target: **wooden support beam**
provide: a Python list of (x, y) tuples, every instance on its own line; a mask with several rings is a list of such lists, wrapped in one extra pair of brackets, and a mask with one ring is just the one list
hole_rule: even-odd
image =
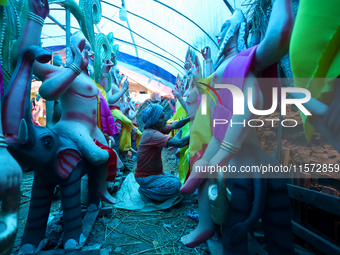
[(337, 197), (339, 196), (339, 192), (334, 188), (328, 187), (323, 186), (321, 191), (322, 193), (332, 195)]
[(289, 196), (294, 199), (315, 207), (325, 211), (336, 215), (340, 215), (340, 198), (330, 195), (307, 189), (293, 185), (289, 184), (287, 184), (288, 188)]
[(299, 173), (299, 178), (298, 182), (299, 184), (298, 186), (308, 189), (310, 189), (310, 182), (311, 174), (309, 173)]
[(83, 231), (84, 236), (86, 240), (90, 234), (94, 224), (100, 211), (101, 210), (95, 210), (97, 211), (87, 212), (86, 214), (82, 221)]
[(313, 246), (327, 255), (329, 255), (340, 254), (340, 247), (332, 243), (316, 234), (300, 225), (294, 221), (292, 221), (292, 232)]
[(282, 164), (283, 166), (287, 166), (289, 165), (290, 155), (290, 150), (288, 147), (287, 149), (283, 149), (283, 160)]

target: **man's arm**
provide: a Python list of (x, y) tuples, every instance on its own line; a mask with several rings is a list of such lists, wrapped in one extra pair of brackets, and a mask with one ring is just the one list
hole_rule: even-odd
[(121, 90), (118, 92), (117, 92), (109, 97), (108, 100), (109, 104), (113, 104), (117, 102), (124, 94), (129, 88), (129, 84), (127, 79), (126, 78), (123, 84), (122, 90)]
[(182, 128), (184, 125), (190, 121), (190, 116), (189, 116), (181, 120), (178, 120), (180, 121), (174, 123), (173, 125), (172, 123), (172, 129), (170, 130), (178, 129)]
[(275, 0), (273, 6), (272, 11), (267, 30), (265, 36), (263, 40), (259, 45), (256, 52), (254, 59), (252, 63), (252, 69), (255, 71), (261, 71), (265, 69), (280, 59), (288, 52), (289, 48), (289, 44), (293, 27), (294, 21), (294, 16), (293, 14), (291, 0)]
[(167, 147), (171, 147), (171, 146), (179, 148), (181, 148), (189, 144), (190, 139), (190, 135), (188, 136), (187, 136), (181, 139), (179, 139), (176, 137), (174, 137), (168, 140), (167, 145)]

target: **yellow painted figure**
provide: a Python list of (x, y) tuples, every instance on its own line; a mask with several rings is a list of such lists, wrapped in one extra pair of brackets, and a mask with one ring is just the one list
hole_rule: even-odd
[(120, 120), (122, 122), (122, 126), (120, 139), (119, 146), (119, 150), (124, 151), (131, 149), (131, 132), (133, 128), (133, 124), (131, 120), (126, 117), (119, 109), (112, 109), (111, 112), (113, 117)]
[[(207, 103), (206, 115), (202, 115), (201, 104), (199, 107), (195, 116), (195, 122), (192, 123), (190, 122), (185, 126), (183, 128), (182, 138), (183, 137), (190, 134), (190, 141), (189, 146), (180, 149), (179, 173), (179, 178), (183, 186), (190, 173), (188, 175), (189, 169), (189, 160), (191, 166), (199, 159), (203, 156), (205, 149), (212, 137), (212, 130), (210, 121), (210, 117), (209, 104)], [(205, 84), (210, 85), (213, 75), (199, 80), (198, 82)], [(206, 92), (204, 93), (210, 94), (209, 90), (204, 86), (200, 88)], [(189, 130), (192, 126), (191, 131)]]
[[(179, 174), (179, 178), (182, 184), (183, 185), (186, 179), (188, 171), (189, 171), (189, 160), (187, 157), (187, 155), (190, 149), (189, 145), (184, 147), (180, 148), (180, 158), (178, 168)], [(178, 99), (177, 98), (176, 107), (176, 111), (172, 118), (167, 122), (169, 123), (173, 123), (177, 121), (178, 120), (183, 119), (187, 117), (187, 113), (185, 109), (183, 108)], [(184, 126), (182, 128), (182, 133), (181, 138), (182, 138), (190, 134), (190, 122), (189, 122)], [(173, 137), (178, 131), (179, 130), (174, 130)], [(186, 102), (186, 96), (182, 99)]]
[[(329, 82), (340, 75), (340, 17), (339, 13), (340, 7), (340, 0), (327, 0), (323, 1), (315, 0), (301, 0), (299, 6), (290, 45), (290, 51), (291, 65), (295, 80), (295, 86), (298, 87), (306, 88), (311, 92), (311, 96), (324, 103), (329, 105), (332, 100), (334, 87)], [(304, 130), (306, 137), (309, 142), (315, 129), (308, 120), (307, 116), (301, 113), (301, 116), (304, 122)], [(317, 79), (311, 80), (314, 78), (326, 78), (325, 80)]]

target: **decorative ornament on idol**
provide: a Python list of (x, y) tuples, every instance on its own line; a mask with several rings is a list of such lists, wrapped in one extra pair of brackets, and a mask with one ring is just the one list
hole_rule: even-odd
[(244, 39), (246, 32), (246, 20), (242, 10), (236, 8), (233, 14), (223, 25), (227, 23), (229, 24), (225, 27), (229, 27), (225, 35), (221, 44), (220, 49), (217, 55), (216, 61), (213, 62), (218, 64), (219, 66), (220, 62), (218, 61), (223, 61), (223, 58), (221, 58), (223, 54), (224, 49), (228, 42), (231, 37), (235, 35), (237, 31), (239, 31), (238, 35), (237, 46), (239, 52), (240, 52), (245, 49), (245, 39)]
[(125, 6), (125, 2), (126, 1), (122, 0), (122, 6), (119, 12), (119, 19), (122, 21), (126, 22), (127, 20), (127, 12)]
[(192, 68), (194, 59), (195, 58), (195, 54), (194, 50), (192, 50), (190, 46), (189, 46), (187, 51), (185, 59), (185, 63), (184, 68), (189, 72), (190, 69)]

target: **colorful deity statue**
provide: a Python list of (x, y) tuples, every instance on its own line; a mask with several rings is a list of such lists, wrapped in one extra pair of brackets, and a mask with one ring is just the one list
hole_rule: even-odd
[[(18, 58), (16, 67), (5, 91), (2, 106), (2, 120), (4, 133), (10, 153), (23, 165), (32, 167), (35, 171), (30, 209), (20, 249), (18, 254), (36, 253), (46, 244), (45, 237), (46, 225), (54, 187), (58, 184), (61, 189), (61, 195), (65, 225), (63, 239), (64, 249), (77, 249), (83, 245), (86, 237), (82, 234), (80, 198), (80, 179), (85, 174), (89, 174), (89, 210), (97, 210), (100, 206), (100, 199), (110, 203), (116, 202), (106, 190), (106, 178), (115, 176), (115, 172), (116, 156), (112, 150), (107, 147), (107, 142), (102, 132), (97, 125), (99, 91), (96, 84), (89, 75), (88, 66), (92, 45), (96, 45), (94, 40), (91, 36), (91, 45), (86, 39), (82, 33), (75, 33), (72, 38), (71, 53), (72, 59), (68, 59), (67, 68), (46, 64), (50, 59), (50, 54), (39, 47), (42, 27), (44, 20), (49, 12), (49, 5), (46, 1), (30, 0), (28, 18), (18, 42)], [(30, 110), (29, 95), (32, 71), (42, 82), (39, 93), (47, 100), (53, 101), (59, 99), (61, 103), (62, 116), (52, 129), (32, 125)], [(97, 82), (101, 80), (102, 59), (94, 57), (94, 78)], [(19, 111), (12, 113), (10, 106), (20, 101)], [(111, 64), (105, 62), (107, 73)], [(90, 38), (91, 32), (87, 30), (85, 36)], [(103, 41), (98, 41), (97, 45), (103, 45)], [(101, 51), (96, 47), (95, 52)], [(108, 169), (112, 175), (108, 175)]]
[[(228, 89), (221, 88), (216, 84), (232, 84), (238, 87), (247, 96), (249, 88), (258, 96), (253, 97), (253, 104), (256, 109), (261, 109), (266, 102), (262, 95), (271, 89), (261, 87), (256, 78), (260, 78), (260, 72), (266, 69), (276, 62), (287, 53), (293, 22), (291, 2), (287, 0), (276, 0), (273, 5), (272, 13), (265, 38), (260, 44), (245, 50), (246, 20), (241, 10), (236, 9), (231, 17), (222, 25), (221, 30), (217, 37), (220, 49), (216, 58), (216, 70), (212, 75), (198, 82), (201, 88), (197, 88), (200, 93), (209, 91), (212, 95), (207, 102), (201, 94), (202, 101), (196, 115), (191, 132), (191, 175), (180, 191), (187, 193), (193, 193), (198, 186), (199, 196), (199, 209), (200, 219), (198, 227), (190, 234), (182, 238), (182, 242), (189, 247), (195, 247), (214, 234), (214, 222), (223, 226), (223, 248), (225, 254), (247, 254), (247, 230), (261, 218), (266, 227), (265, 235), (269, 245), (271, 254), (293, 254), (289, 208), (289, 199), (285, 180), (275, 179), (243, 178), (235, 178), (222, 171), (211, 175), (199, 170), (205, 167), (228, 166), (228, 164), (238, 167), (242, 164), (249, 165), (259, 165), (263, 162), (279, 165), (273, 158), (258, 147), (255, 129), (234, 125), (212, 125), (214, 119), (225, 119), (237, 123), (250, 120), (253, 115), (248, 109), (244, 115), (233, 115), (232, 96)], [(272, 222), (280, 219), (280, 224), (286, 224), (282, 228)], [(276, 213), (273, 207), (282, 207), (282, 211)], [(206, 109), (206, 113), (202, 114), (203, 104)], [(211, 59), (206, 59), (206, 63), (211, 63)]]

